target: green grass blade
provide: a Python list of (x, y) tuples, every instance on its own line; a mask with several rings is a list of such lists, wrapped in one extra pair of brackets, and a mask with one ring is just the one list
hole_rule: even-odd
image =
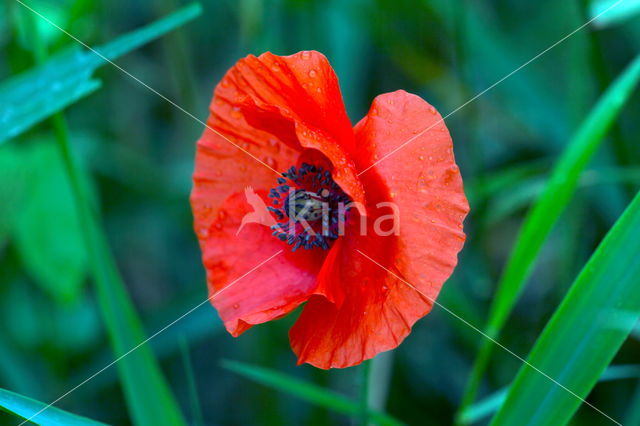
[[(238, 362), (234, 361), (223, 361), (222, 366), (227, 369), (252, 380), (262, 384), (287, 393), (291, 395), (316, 405), (324, 407), (333, 411), (351, 416), (355, 418), (361, 415), (361, 408), (359, 402), (334, 392), (289, 376), (270, 369)], [(403, 423), (395, 419), (387, 414), (375, 411), (368, 411), (368, 417), (375, 423), (381, 425), (401, 425)]]
[[(126, 53), (132, 51), (174, 29), (179, 27), (200, 15), (202, 11), (201, 5), (197, 3), (193, 3), (155, 22), (140, 29), (125, 35), (109, 43), (95, 49), (109, 60), (114, 60)], [(99, 56), (91, 53), (98, 62), (103, 61)]]
[[(81, 171), (71, 151), (68, 131), (63, 115), (58, 113), (53, 115), (53, 123), (56, 133), (59, 150), (72, 188), (73, 198), (83, 233), (85, 246), (97, 292), (97, 297), (116, 360), (129, 410), (136, 425), (150, 426), (159, 424), (168, 425), (184, 425), (185, 421), (165, 379), (150, 347), (144, 343), (146, 338), (142, 325), (124, 283), (121, 278), (106, 238), (99, 225), (99, 215), (90, 199), (88, 190), (81, 177)], [(186, 16), (183, 12), (178, 12), (122, 39), (110, 55), (113, 57), (132, 49), (183, 22), (186, 18), (195, 16), (193, 7), (188, 7)], [(35, 421), (39, 421), (49, 410), (38, 411), (32, 415)], [(99, 64), (94, 58), (99, 56), (92, 52), (88, 63)]]
[[(17, 416), (23, 419), (27, 419), (40, 411), (47, 406), (47, 404), (4, 389), (0, 389), (0, 409)], [(70, 413), (54, 407), (51, 407), (42, 413), (38, 418), (37, 423), (44, 426), (96, 426), (105, 424), (93, 420)]]
[[(52, 57), (47, 63), (12, 78), (0, 84), (0, 143), (18, 135), (34, 125), (97, 90), (100, 86), (100, 81), (91, 78), (92, 73), (106, 62), (94, 52), (74, 48)], [(199, 4), (192, 4), (148, 25), (95, 49), (112, 61), (182, 25), (200, 14), (201, 8)]]
[[(497, 412), (506, 399), (509, 388), (505, 387), (493, 393), (487, 397), (468, 407), (465, 411), (461, 413), (461, 422), (464, 424), (473, 424)], [(599, 379), (599, 382), (603, 382), (623, 379), (640, 378), (640, 365), (613, 365), (608, 367)]]
[(106, 238), (99, 225), (99, 217), (88, 197), (86, 187), (83, 185), (79, 168), (71, 152), (67, 127), (61, 113), (53, 116), (59, 146), (71, 184), (86, 246), (90, 267), (96, 287), (98, 301), (115, 356), (125, 396), (134, 424), (143, 426), (168, 425), (182, 425), (186, 424), (168, 385), (163, 376), (158, 363), (149, 345), (145, 344), (146, 335), (125, 284), (121, 278)]
[(631, 18), (640, 13), (640, 0), (625, 0), (621, 1), (617, 0), (593, 0), (590, 5), (589, 12), (591, 19), (595, 18), (593, 23), (599, 27), (605, 27), (619, 23)]
[[(497, 288), (490, 311), (486, 331), (489, 336), (496, 337), (504, 325), (516, 302), (531, 272), (541, 248), (554, 225), (569, 202), (576, 189), (581, 173), (601, 143), (608, 130), (623, 108), (640, 79), (640, 57), (638, 55), (603, 95), (574, 135), (555, 167), (542, 193), (527, 215)], [(493, 343), (488, 339), (483, 342), (473, 367), (460, 409), (462, 412), (474, 399), (481, 379), (493, 349)]]
[[(636, 260), (640, 249), (640, 192), (607, 235), (574, 282), (570, 290), (536, 342), (527, 360), (531, 364), (582, 398), (587, 396), (634, 327), (640, 315), (640, 263)], [(581, 404), (578, 398), (556, 384), (528, 365), (523, 365), (508, 392), (507, 399), (493, 421), (494, 425), (526, 424), (531, 425), (566, 424)]]

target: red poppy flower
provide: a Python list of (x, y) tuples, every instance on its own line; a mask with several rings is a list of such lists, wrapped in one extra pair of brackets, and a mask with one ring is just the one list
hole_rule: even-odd
[[(417, 96), (401, 91), (379, 95), (366, 116), (353, 128), (346, 114), (336, 75), (325, 57), (317, 52), (307, 51), (283, 57), (269, 53), (243, 58), (229, 70), (215, 90), (207, 128), (198, 142), (191, 200), (212, 302), (230, 333), (236, 337), (254, 325), (282, 317), (306, 301), (302, 313), (290, 332), (291, 345), (299, 360), (321, 368), (349, 367), (399, 345), (416, 321), (428, 313), (443, 284), (453, 270), (465, 239), (461, 224), (469, 209), (448, 131), (435, 109)], [(338, 229), (336, 213), (343, 202), (350, 202), (342, 229)], [(288, 212), (302, 208), (308, 227)]]

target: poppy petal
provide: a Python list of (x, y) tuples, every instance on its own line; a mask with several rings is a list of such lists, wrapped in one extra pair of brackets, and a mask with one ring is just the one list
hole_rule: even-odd
[[(216, 88), (206, 129), (198, 142), (191, 200), (194, 216), (194, 227), (199, 238), (211, 293), (226, 289), (213, 302), (230, 332), (236, 336), (253, 324), (284, 315), (308, 297), (327, 252), (290, 251), (290, 247), (273, 237), (269, 229), (263, 225), (249, 224), (238, 237), (234, 235), (249, 206), (241, 199), (245, 187), (253, 186), (256, 193), (263, 194), (276, 184), (274, 169), (283, 171), (307, 158), (328, 158), (334, 166), (334, 179), (358, 199), (364, 200), (361, 184), (355, 175), (355, 167), (340, 144), (353, 142), (353, 131), (345, 112), (335, 74), (324, 56), (316, 52), (304, 52), (289, 57), (280, 57), (267, 53), (258, 58), (251, 56), (241, 60), (230, 69)], [(245, 280), (240, 280), (227, 290), (226, 286), (272, 253), (277, 248), (284, 249), (284, 254), (251, 274), (251, 298)]]
[[(221, 209), (225, 214), (217, 219), (210, 229), (200, 235), (203, 254), (203, 261), (207, 271), (207, 279), (211, 301), (222, 319), (227, 329), (233, 336), (237, 336), (255, 324), (263, 323), (287, 314), (303, 302), (316, 290), (316, 276), (322, 266), (323, 257), (306, 250), (291, 252), (290, 247), (283, 242), (273, 237), (269, 228), (263, 224), (249, 222), (241, 226), (241, 219), (248, 213), (253, 212), (246, 202), (244, 194), (235, 194), (224, 202)], [(264, 200), (266, 194), (255, 194)]]
[(305, 148), (318, 150), (330, 160), (334, 167), (332, 175), (334, 180), (355, 201), (364, 203), (364, 190), (357, 176), (355, 166), (346, 151), (354, 145), (353, 130), (345, 110), (336, 75), (325, 56), (315, 51), (304, 51), (290, 56), (277, 56), (268, 52), (257, 57), (250, 55), (242, 59), (227, 73), (216, 91), (216, 97), (229, 104), (254, 128), (269, 133), (293, 149), (299, 151)]
[[(409, 334), (413, 324), (430, 311), (442, 285), (453, 271), (465, 239), (461, 224), (469, 210), (458, 168), (455, 162), (451, 138), (440, 116), (435, 109), (420, 98), (402, 91), (377, 96), (368, 114), (355, 128), (358, 153), (354, 160), (359, 170), (371, 168), (359, 176), (367, 190), (367, 236), (358, 232), (358, 217), (353, 217), (348, 224), (340, 254), (334, 263), (339, 273), (324, 275), (340, 281), (339, 286), (345, 293), (341, 305), (335, 304), (321, 296), (311, 296), (302, 314), (290, 332), (291, 345), (301, 363), (306, 362), (321, 368), (352, 366), (381, 352), (395, 348)], [(380, 206), (382, 202), (392, 202), (398, 208), (398, 235), (383, 235), (383, 225), (392, 208)]]

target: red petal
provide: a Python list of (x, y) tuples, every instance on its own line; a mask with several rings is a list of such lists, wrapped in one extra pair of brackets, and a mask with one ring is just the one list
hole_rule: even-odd
[(316, 52), (303, 52), (289, 57), (280, 57), (267, 53), (258, 57), (250, 56), (239, 61), (225, 76), (216, 88), (207, 128), (198, 142), (191, 200), (194, 216), (194, 226), (200, 242), (211, 294), (219, 291), (281, 248), (284, 253), (232, 285), (213, 300), (228, 330), (236, 336), (250, 326), (288, 313), (315, 291), (331, 296), (329, 289), (315, 289), (315, 277), (327, 252), (307, 251), (290, 252), (290, 248), (272, 236), (269, 229), (263, 225), (250, 224), (236, 237), (241, 217), (250, 210), (242, 195), (245, 187), (251, 186), (260, 194), (276, 185), (277, 176), (271, 168), (283, 171), (307, 158), (318, 157), (318, 151), (328, 158), (334, 166), (333, 177), (354, 199), (364, 202), (364, 193), (355, 172), (355, 167), (342, 146), (354, 145), (353, 130), (346, 115), (335, 74), (324, 56)]
[(325, 56), (316, 51), (305, 51), (289, 56), (277, 56), (267, 52), (257, 57), (250, 55), (240, 61), (229, 71), (216, 91), (216, 97), (237, 106), (247, 121), (256, 128), (267, 131), (297, 151), (306, 148), (317, 149), (330, 160), (334, 167), (333, 178), (354, 201), (364, 203), (364, 192), (356, 173), (355, 167), (347, 152), (354, 144), (353, 130), (345, 110), (336, 75)]
[[(320, 296), (313, 296), (306, 305), (302, 314), (290, 332), (291, 344), (301, 363), (307, 362), (321, 368), (352, 366), (383, 351), (395, 348), (409, 333), (413, 324), (429, 312), (443, 284), (453, 271), (465, 238), (461, 225), (469, 209), (463, 190), (462, 181), (454, 158), (451, 138), (439, 114), (432, 107), (417, 96), (400, 91), (376, 97), (368, 114), (355, 128), (359, 152), (355, 162), (359, 170), (365, 169), (416, 136), (414, 140), (364, 173), (360, 177), (367, 192), (368, 236), (359, 236), (356, 216), (348, 226), (339, 258), (335, 262), (336, 273), (328, 276), (341, 277), (339, 286), (345, 293), (342, 305), (335, 304)], [(376, 236), (372, 224), (390, 211), (376, 207), (378, 202), (393, 201), (399, 208), (399, 236)], [(417, 288), (419, 292), (395, 277), (400, 277)], [(380, 264), (383, 268), (360, 254), (358, 250)]]
[(225, 213), (206, 231), (200, 233), (203, 256), (203, 261), (206, 267), (210, 298), (231, 335), (237, 336), (254, 324), (262, 323), (285, 315), (307, 300), (316, 287), (316, 276), (322, 265), (323, 257), (311, 251), (303, 250), (291, 252), (290, 247), (271, 235), (269, 227), (255, 223), (246, 223), (238, 234), (241, 219), (245, 214), (253, 211), (244, 200), (244, 194), (235, 194), (223, 204), (221, 211)]

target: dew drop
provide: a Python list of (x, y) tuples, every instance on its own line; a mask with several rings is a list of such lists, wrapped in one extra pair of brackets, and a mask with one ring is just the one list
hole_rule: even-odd
[(265, 157), (263, 161), (270, 167), (272, 168), (276, 168), (277, 164), (276, 160), (272, 157)]
[(214, 226), (216, 230), (222, 230), (223, 226), (220, 222), (216, 222)]
[(227, 218), (228, 215), (226, 211), (224, 210), (220, 210), (218, 213), (218, 215), (219, 219), (223, 220)]
[(303, 51), (301, 56), (303, 57), (301, 58), (306, 60), (310, 58), (310, 52), (308, 51)]
[(238, 305), (237, 303), (233, 305), (234, 310), (235, 309), (239, 309), (239, 303)]
[(423, 161), (425, 157), (422, 155), (420, 155), (419, 158), (420, 161)]
[(278, 153), (280, 150), (280, 144), (278, 140), (274, 138), (270, 138), (268, 141), (268, 144), (275, 153)]
[(203, 238), (207, 238), (209, 236), (209, 232), (207, 228), (202, 228), (201, 230), (200, 228), (199, 236)]
[(309, 75), (311, 78), (315, 78), (317, 75), (317, 71), (313, 69), (309, 71)]

